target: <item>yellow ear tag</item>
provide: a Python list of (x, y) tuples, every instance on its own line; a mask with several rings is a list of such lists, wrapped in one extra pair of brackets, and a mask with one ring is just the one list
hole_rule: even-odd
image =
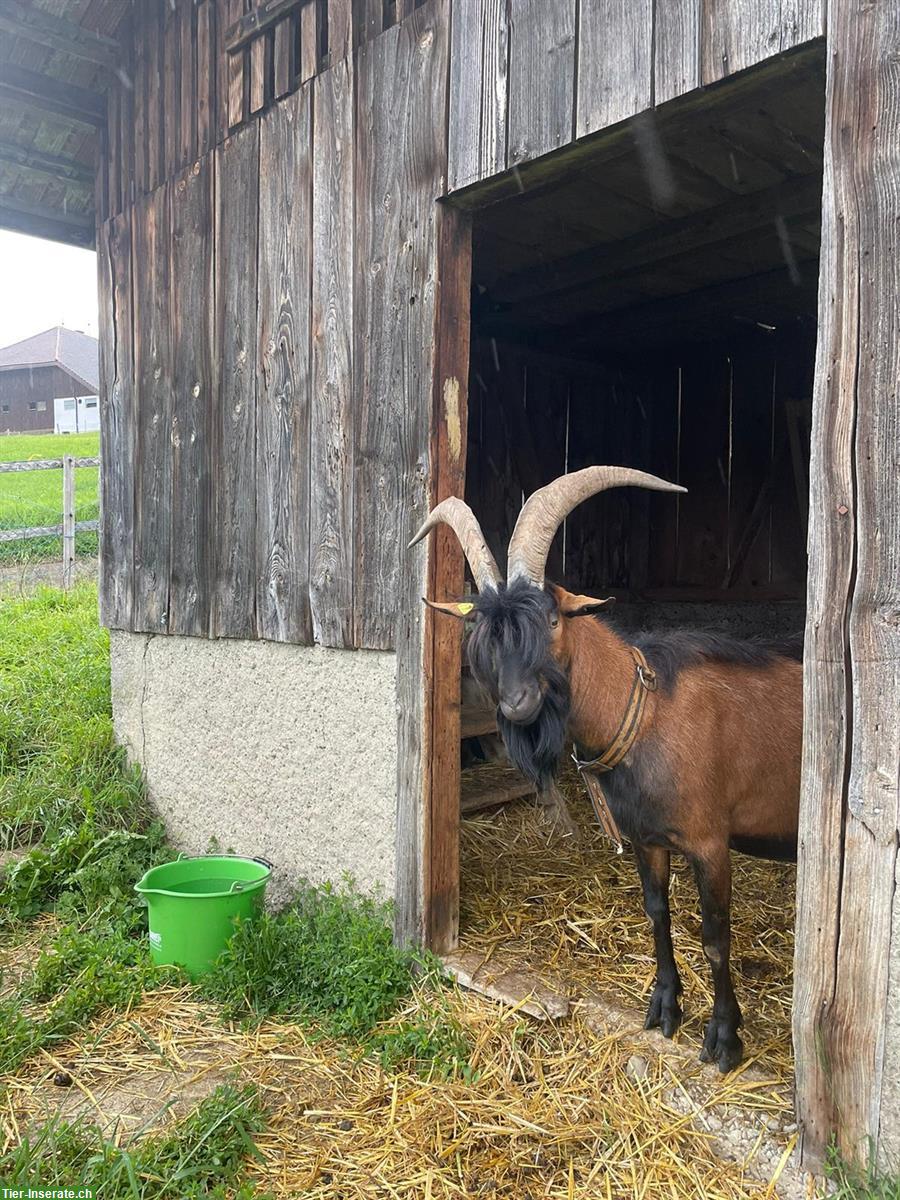
[(457, 609), (461, 615), (468, 615), (474, 608), (474, 603), (457, 603)]

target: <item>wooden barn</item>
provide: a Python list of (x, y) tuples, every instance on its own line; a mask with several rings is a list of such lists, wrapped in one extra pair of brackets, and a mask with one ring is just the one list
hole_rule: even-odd
[(449, 531), (410, 551), (406, 544), (435, 500), (466, 496), (500, 560), (523, 495), (564, 471), (597, 462), (637, 466), (686, 485), (683, 499), (622, 490), (574, 512), (552, 552), (548, 574), (585, 592), (613, 589), (629, 622), (715, 621), (745, 631), (806, 627), (804, 755), (794, 994), (797, 1105), (806, 1162), (819, 1163), (832, 1131), (852, 1153), (874, 1139), (885, 1163), (900, 1151), (900, 901), (896, 900), (900, 747), (900, 257), (898, 253), (900, 25), (895, 4), (855, 0), (170, 0), (45, 0), (1, 6), (0, 224), (82, 243), (96, 232), (101, 296), (103, 437), (101, 618), (111, 631), (116, 723), (177, 839), (201, 851), (211, 839), (276, 858), (284, 877), (354, 875), (394, 891), (398, 934), (446, 952), (458, 935), (461, 629), (421, 604), (464, 592), (463, 558)]

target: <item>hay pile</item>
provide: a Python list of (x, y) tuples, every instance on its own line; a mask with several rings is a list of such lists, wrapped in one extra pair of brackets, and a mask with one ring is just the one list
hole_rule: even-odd
[[(217, 1026), (211, 1012), (183, 990), (154, 993), (138, 1010), (95, 1028), (10, 1081), (0, 1113), (0, 1144), (19, 1139), (29, 1125), (61, 1107), (70, 1116), (79, 1111), (115, 1132), (119, 1143), (174, 1119), (229, 1076), (257, 1083), (270, 1117), (258, 1143), (263, 1159), (249, 1168), (254, 1180), (278, 1197), (306, 1196), (320, 1200), (364, 1200), (478, 1197), (508, 1200), (670, 1197), (674, 1200), (758, 1200), (778, 1193), (747, 1177), (741, 1163), (724, 1163), (716, 1157), (711, 1135), (670, 1101), (682, 1084), (663, 1057), (650, 1064), (645, 1078), (633, 1078), (625, 1068), (633, 1048), (619, 1037), (601, 1037), (575, 1020), (558, 1025), (530, 1021), (475, 996), (451, 992), (450, 1010), (472, 1039), (474, 1080), (427, 1081), (403, 1071), (386, 1075), (373, 1060), (354, 1058), (343, 1044), (316, 1038), (296, 1026), (267, 1022), (253, 1032)], [(73, 1075), (74, 1087), (62, 1092), (49, 1082), (59, 1063)], [(414, 997), (404, 1015), (409, 1019), (432, 1002), (426, 995)], [(730, 1087), (736, 1100), (746, 1089), (739, 1076)]]
[[(573, 775), (564, 780), (563, 790), (583, 834), (579, 843), (553, 835), (532, 804), (520, 803), (474, 815), (461, 824), (461, 944), (499, 966), (529, 966), (547, 984), (571, 997), (599, 993), (644, 1014), (655, 972), (651, 931), (643, 911), (640, 884), (631, 852), (619, 857), (597, 828), (589, 804)], [(745, 1019), (744, 1039), (747, 1057), (788, 1089), (792, 1081), (791, 1012), (795, 867), (733, 855), (732, 962), (736, 989)], [(711, 980), (701, 946), (699, 903), (692, 875), (684, 861), (673, 856), (671, 899), (676, 958), (684, 987), (685, 1023), (679, 1039), (699, 1049), (712, 1002)]]

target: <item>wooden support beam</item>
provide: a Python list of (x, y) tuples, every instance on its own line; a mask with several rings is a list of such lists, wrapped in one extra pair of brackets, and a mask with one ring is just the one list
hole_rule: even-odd
[(898, 180), (896, 114), (900, 108), (896, 6), (860, 0), (828, 0), (825, 157), (818, 340), (813, 402), (810, 472), (808, 597), (804, 669), (804, 727), (799, 839), (793, 1017), (797, 1110), (804, 1166), (820, 1166), (832, 1141), (843, 1156), (893, 1172), (900, 1143), (900, 892), (897, 887), (900, 778), (900, 490), (897, 467), (900, 457), (897, 380), (900, 375), (900, 258), (897, 253)]
[(28, 108), (36, 108), (62, 116), (73, 121), (95, 127), (106, 126), (106, 99), (104, 95), (7, 62), (1, 62), (0, 67), (0, 99), (16, 101)]
[(13, 36), (19, 36), (46, 48), (65, 53), (113, 70), (123, 62), (122, 48), (116, 40), (87, 29), (74, 22), (46, 11), (31, 4), (24, 4), (16, 0), (0, 0), (0, 31)]
[(93, 184), (95, 173), (93, 165), (60, 155), (52, 154), (30, 147), (20, 145), (0, 139), (0, 162), (17, 165), (23, 169), (47, 175), (55, 179), (66, 181), (78, 181)]
[(284, 17), (312, 2), (312, 0), (265, 0), (234, 22), (227, 29), (225, 35), (225, 47), (229, 54), (233, 54), (240, 50), (271, 28)]
[(34, 236), (85, 247), (93, 247), (95, 234), (94, 214), (79, 214), (63, 213), (6, 196), (0, 196), (0, 227)]

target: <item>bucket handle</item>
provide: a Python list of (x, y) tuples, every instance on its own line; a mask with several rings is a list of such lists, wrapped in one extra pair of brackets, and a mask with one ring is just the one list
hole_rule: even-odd
[[(181, 852), (177, 855), (176, 862), (188, 857), (207, 857), (224, 858), (231, 857), (243, 859), (247, 859), (248, 856), (236, 854), (213, 854), (198, 856), (189, 856), (185, 852)], [(257, 862), (270, 870), (274, 870), (274, 863), (262, 855), (249, 856), (250, 861)]]

